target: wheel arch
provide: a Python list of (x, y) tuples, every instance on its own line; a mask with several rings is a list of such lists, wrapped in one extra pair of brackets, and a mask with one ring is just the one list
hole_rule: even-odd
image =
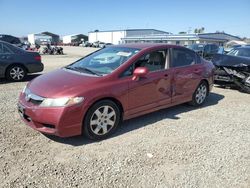
[(101, 101), (109, 100), (110, 101), (114, 102), (116, 104), (120, 111), (120, 119), (119, 123), (120, 122), (123, 120), (123, 116), (124, 110), (122, 104), (119, 100), (114, 97), (101, 97), (103, 98), (99, 98), (95, 100), (89, 104), (85, 113), (82, 119), (81, 134), (84, 134), (84, 131), (86, 131), (86, 127), (85, 124), (84, 124), (87, 117), (87, 115), (92, 106)]
[(89, 105), (89, 108), (98, 102), (105, 100), (109, 100), (113, 102), (117, 105), (120, 110), (121, 114), (121, 118), (122, 118), (124, 111), (123, 105), (122, 104), (119, 100), (114, 97), (102, 97), (104, 98), (100, 98), (96, 100)]
[(83, 117), (82, 118), (82, 125), (84, 125), (84, 122), (87, 114), (91, 107), (97, 103), (104, 100), (109, 100), (115, 103), (118, 107), (120, 111), (120, 121), (122, 121), (123, 120), (124, 108), (122, 104), (119, 100), (114, 97), (104, 97), (96, 99), (91, 102), (90, 103), (87, 108), (86, 112), (85, 112)]
[(209, 87), (209, 83), (207, 79), (202, 79), (199, 84), (201, 84), (203, 82), (206, 84), (208, 92), (207, 91), (207, 95), (208, 95), (210, 91)]
[(13, 63), (9, 64), (6, 68), (4, 73), (6, 78), (7, 71), (9, 68), (17, 65), (23, 67), (28, 74), (29, 72), (29, 71), (27, 67), (21, 63)]

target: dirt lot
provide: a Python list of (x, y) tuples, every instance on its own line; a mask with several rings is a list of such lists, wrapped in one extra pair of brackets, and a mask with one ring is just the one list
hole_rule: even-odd
[[(223, 89), (216, 87), (208, 98), (207, 103), (202, 108), (196, 109), (187, 105), (182, 105), (157, 112), (124, 122), (117, 132), (113, 137), (103, 141), (93, 143), (84, 138), (80, 137), (61, 139), (54, 137), (47, 137), (33, 130), (24, 124), (20, 119), (16, 109), (17, 100), (19, 93), (27, 82), (15, 83), (9, 83), (0, 79), (0, 178), (0, 187), (124, 187), (246, 187), (250, 187), (250, 95), (235, 90)], [(42, 56), (46, 72), (70, 63), (96, 49), (89, 48), (65, 47), (66, 56)], [(36, 76), (30, 76), (29, 80)]]

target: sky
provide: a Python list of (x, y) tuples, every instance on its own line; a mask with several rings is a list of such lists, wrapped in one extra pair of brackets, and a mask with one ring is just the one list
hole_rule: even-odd
[(37, 33), (47, 31), (55, 33), (61, 36), (80, 33), (87, 35), (89, 31), (98, 30), (140, 29), (156, 29), (170, 32), (176, 34), (181, 31), (189, 31), (193, 32), (195, 28), (199, 28), (204, 27), (206, 32), (224, 31), (224, 32), (242, 37), (246, 37), (250, 38), (250, 0), (183, 0), (90, 0), (12, 0), (0, 0), (0, 21), (1, 19), (0, 30), (0, 34), (9, 34), (20, 37), (32, 33)]

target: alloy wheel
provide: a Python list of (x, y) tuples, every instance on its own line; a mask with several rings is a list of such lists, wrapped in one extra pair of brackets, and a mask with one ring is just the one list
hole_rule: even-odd
[(16, 66), (18, 67), (15, 67), (11, 68), (10, 73), (10, 77), (14, 80), (22, 80), (23, 79), (25, 75), (25, 70), (24, 72), (23, 68)]
[(202, 104), (204, 101), (207, 95), (207, 88), (205, 84), (201, 84), (197, 89), (195, 96), (195, 99), (198, 104)]
[(94, 133), (97, 135), (104, 135), (108, 133), (114, 126), (116, 121), (116, 113), (114, 109), (110, 106), (106, 105), (100, 107), (96, 110), (94, 112), (90, 120), (90, 127), (93, 133)]

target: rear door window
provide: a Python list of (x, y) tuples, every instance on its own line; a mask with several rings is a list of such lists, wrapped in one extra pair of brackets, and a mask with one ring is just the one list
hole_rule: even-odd
[(172, 49), (171, 60), (171, 67), (179, 67), (190, 66), (196, 64), (196, 57), (195, 52), (192, 51), (187, 49), (178, 48), (174, 48)]
[(2, 43), (1, 45), (0, 43), (0, 53), (3, 54), (9, 54), (13, 53), (6, 45)]

